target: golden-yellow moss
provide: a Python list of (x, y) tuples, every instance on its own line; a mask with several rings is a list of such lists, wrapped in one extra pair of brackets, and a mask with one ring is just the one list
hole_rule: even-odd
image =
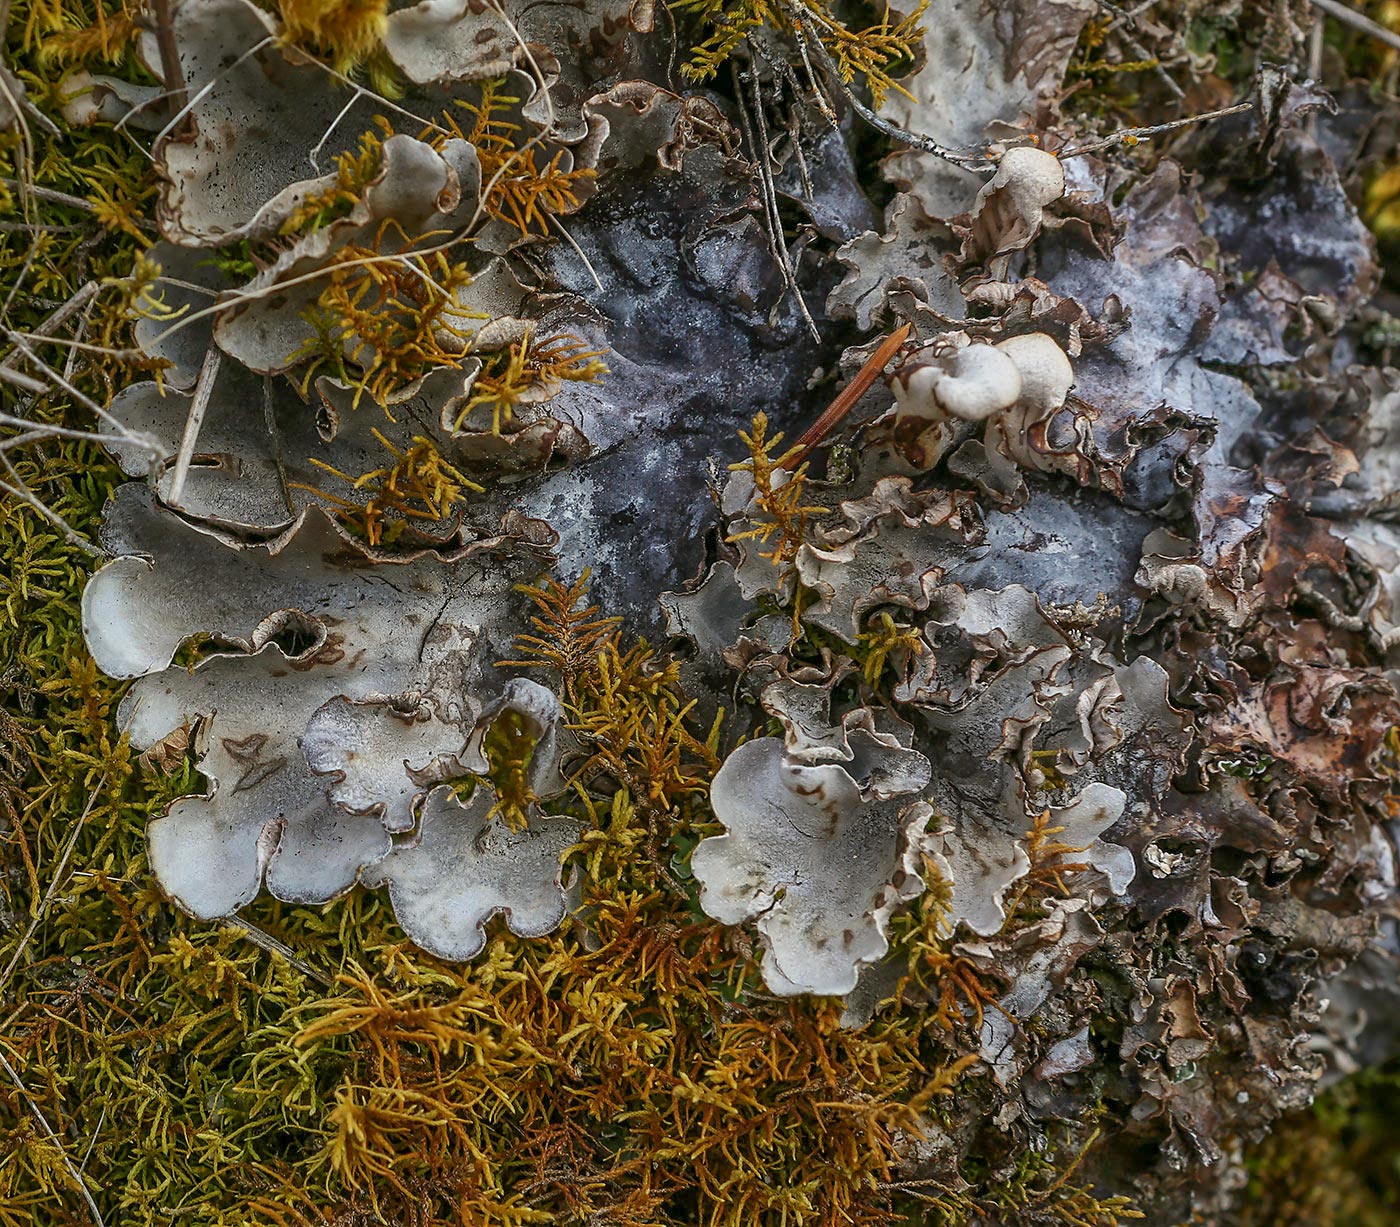
[(339, 72), (348, 72), (369, 60), (380, 47), (387, 27), (388, 0), (276, 0), (283, 27), (283, 36), (290, 44), (325, 54)]
[(513, 226), (522, 236), (550, 234), (549, 218), (576, 211), (582, 203), (580, 193), (596, 174), (591, 168), (573, 168), (572, 155), (560, 149), (542, 163), (539, 139), (526, 137), (522, 125), (511, 118), (521, 98), (507, 93), (504, 77), (482, 82), (479, 101), (456, 103), (472, 120), (463, 128), (452, 111), (443, 113), (443, 131), (423, 135), (437, 145), (453, 137), (468, 139), (477, 150), (481, 171), (482, 209), (488, 216)]
[[(333, 505), (343, 523), (371, 545), (393, 544), (407, 523), (414, 521), (440, 522), (451, 518), (459, 510), (469, 492), (481, 492), (485, 489), (443, 458), (435, 441), (424, 436), (415, 436), (406, 448), (399, 449), (375, 427), (371, 432), (393, 458), (393, 463), (353, 476), (313, 457), (309, 463), (348, 484), (354, 497), (339, 495), (319, 489), (314, 491)], [(295, 482), (295, 488), (310, 489)]]
[(527, 328), (525, 335), (498, 352), (485, 356), (482, 370), (474, 382), (472, 394), (454, 422), (454, 429), (463, 430), (472, 425), (471, 418), (477, 410), (489, 410), (491, 430), (497, 434), (514, 420), (516, 407), (531, 400), (540, 401), (552, 396), (564, 382), (587, 382), (599, 379), (608, 369), (601, 359), (604, 351), (589, 350), (581, 339), (570, 334), (557, 334), (538, 338), (532, 329)]
[[(877, 110), (892, 90), (907, 94), (895, 78), (912, 67), (921, 45), (922, 21), (928, 9), (927, 0), (921, 0), (906, 17), (898, 17), (886, 6), (878, 23), (856, 29), (838, 16), (835, 7), (820, 0), (805, 0), (801, 6), (804, 30), (826, 49), (846, 85), (861, 83), (868, 89)], [(674, 8), (693, 17), (700, 27), (701, 38), (680, 70), (687, 79), (700, 83), (713, 78), (738, 48), (764, 28), (790, 32), (793, 27), (792, 9), (780, 0), (676, 0)]]

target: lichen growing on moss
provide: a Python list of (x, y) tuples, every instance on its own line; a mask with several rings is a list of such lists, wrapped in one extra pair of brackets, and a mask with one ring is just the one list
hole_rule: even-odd
[[(1356, 208), (1388, 243), (1394, 172), (1356, 133), (1397, 113), (1353, 79), (1394, 83), (1395, 64), (1330, 22), (1319, 65), (1342, 110), (1259, 62), (1304, 62), (1297, 17), (1273, 4), (1098, 14), (1088, 3), (913, 6), (722, 3), (533, 5), (18, 1), (7, 8), (0, 254), (5, 327), (0, 446), (0, 1226), (38, 1224), (856, 1224), (1383, 1223), (1393, 1218), (1392, 953), (1370, 930), (1396, 893), (1388, 822), (1397, 811), (1393, 495), (1394, 321), (1367, 302), (1378, 275)], [(125, 684), (101, 676), (84, 642), (80, 597), (133, 494), (223, 559), (272, 556), (328, 511), (318, 566), (354, 587), (388, 658), (404, 647), (415, 576), (448, 574), (437, 628), (473, 555), (511, 608), (460, 676), (334, 697), (280, 747), (388, 848), (339, 899), (311, 906), (259, 895), (235, 914), (196, 921), (169, 900), (147, 838), (172, 804), (261, 783), (258, 732), (227, 751), (258, 770), (204, 779), (211, 710), (134, 747), (119, 728)], [(931, 354), (1015, 352), (1033, 344), (1056, 359), (1039, 400), (1023, 371), (988, 413), (892, 409)], [(296, 678), (324, 678), (342, 611), (274, 610), (257, 632)], [(1253, 91), (1256, 116), (1175, 135), (1170, 158), (1113, 129), (1202, 111)], [(760, 755), (787, 781), (842, 780), (843, 807), (722, 785)], [(204, 124), (228, 98), (268, 112), (212, 153), (173, 110), (182, 92)], [(171, 688), (247, 647), (204, 626), (179, 630)], [(754, 845), (725, 869), (747, 904), (718, 922), (705, 894), (743, 831)], [(476, 910), (434, 930), (444, 858)], [(545, 832), (552, 842), (509, 883), (472, 877)], [(507, 701), (525, 677), (548, 690), (549, 721)], [(268, 822), (254, 838), (259, 881), (286, 828)], [(806, 981), (772, 967), (780, 924), (782, 958), (837, 973)], [(450, 723), (427, 763), (395, 746)], [(850, 840), (852, 814), (879, 817), (876, 847)], [(1011, 172), (1029, 162), (1055, 172), (1033, 193)], [(833, 418), (801, 434), (854, 371)], [(424, 861), (431, 885), (394, 915)], [(858, 128), (865, 99), (896, 125)], [(371, 728), (376, 758), (342, 730)], [(246, 23), (257, 47), (219, 42)]]

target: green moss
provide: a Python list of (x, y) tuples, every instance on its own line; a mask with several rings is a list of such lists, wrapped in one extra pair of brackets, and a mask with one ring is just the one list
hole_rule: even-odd
[(1253, 1147), (1246, 1160), (1251, 1180), (1240, 1202), (1239, 1227), (1388, 1227), (1400, 1218), (1400, 1061), (1394, 1060), (1344, 1079), (1323, 1093), (1311, 1108), (1282, 1119), (1266, 1140)]

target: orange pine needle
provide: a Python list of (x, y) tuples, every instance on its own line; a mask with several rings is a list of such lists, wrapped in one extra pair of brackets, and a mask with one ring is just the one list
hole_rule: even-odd
[(887, 364), (911, 333), (910, 325), (906, 323), (885, 339), (848, 384), (837, 396), (817, 420), (796, 442), (800, 449), (794, 461), (799, 464), (805, 460), (821, 441), (844, 417), (881, 374)]

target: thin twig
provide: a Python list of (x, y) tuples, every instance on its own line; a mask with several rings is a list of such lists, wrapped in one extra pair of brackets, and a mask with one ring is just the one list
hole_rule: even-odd
[(137, 348), (118, 348), (88, 342), (75, 338), (45, 336), (41, 333), (15, 329), (15, 335), (26, 341), (38, 341), (67, 349), (99, 354), (112, 359), (124, 361), (138, 360), (146, 356), (143, 351)]
[[(788, 291), (794, 295), (801, 315), (813, 339), (820, 341), (820, 333), (808, 310), (797, 282), (784, 239), (783, 228), (771, 166), (771, 158), (763, 96), (760, 85), (754, 44), (749, 41), (750, 65), (747, 74), (737, 73), (739, 81), (746, 75), (752, 87), (752, 109), (757, 128), (757, 135), (746, 119), (744, 125), (758, 170), (765, 213), (765, 223), (771, 255), (779, 267)], [(744, 102), (740, 94), (740, 111), (744, 115)]]
[(297, 970), (327, 989), (333, 985), (332, 979), (299, 956), (290, 946), (260, 929), (241, 917), (235, 915), (225, 918), (224, 923), (239, 930), (255, 944), (266, 951), (278, 954)]
[(172, 117), (154, 138), (153, 145), (158, 145), (164, 138), (193, 126), (193, 110), (222, 80), (238, 68), (248, 59), (274, 42), (273, 36), (269, 35), (242, 53), (231, 63), (208, 81), (191, 97), (184, 99), (186, 91), (183, 86), (178, 92), (183, 101)]
[(911, 326), (907, 323), (902, 325), (881, 343), (849, 383), (841, 391), (817, 420), (796, 442), (801, 449), (795, 459), (794, 466), (804, 461), (821, 441), (846, 415), (865, 392), (879, 378), (887, 364), (911, 333)]
[(838, 89), (857, 113), (872, 127), (894, 140), (969, 170), (991, 170), (994, 165), (983, 151), (961, 151), (942, 144), (931, 137), (906, 130), (879, 115), (861, 101), (841, 77), (840, 71), (819, 36), (807, 37), (807, 24), (812, 14), (802, 0), (784, 0), (801, 49), (810, 48), (824, 68), (834, 87)]
[(1159, 0), (1142, 0), (1142, 2), (1130, 10), (1126, 10), (1126, 16), (1130, 19), (1134, 21), (1156, 5)]
[(0, 439), (0, 451), (40, 439), (61, 438), (93, 442), (106, 445), (115, 441), (126, 443), (142, 448), (153, 458), (160, 459), (166, 454), (150, 437), (132, 432), (121, 426), (115, 434), (106, 434), (34, 421), (0, 412), (0, 425), (24, 429), (25, 434)]
[(56, 330), (98, 293), (101, 287), (97, 280), (89, 280), (31, 331), (26, 335), (32, 339), (52, 336)]
[(554, 226), (581, 261), (592, 279), (596, 288), (600, 293), (604, 292), (604, 287), (595, 269), (580, 246), (558, 218), (550, 213), (543, 214), (549, 223)]
[(813, 95), (819, 112), (832, 128), (838, 128), (838, 120), (834, 106), (814, 69), (808, 52), (805, 32), (800, 25), (795, 25), (795, 32), (798, 49), (811, 86)]
[(793, 153), (797, 162), (804, 200), (810, 206), (815, 206), (815, 192), (806, 158), (801, 145), (800, 118), (794, 109), (790, 109), (789, 114), (790, 125), (789, 130)]
[[(51, 433), (44, 429), (30, 429), (21, 434), (13, 436), (0, 437), (0, 452), (11, 450), (36, 442), (40, 442), (53, 437)], [(0, 422), (0, 424), (19, 424), (27, 427), (32, 424), (26, 419), (14, 419), (12, 423), (6, 423)]]
[(1139, 140), (1177, 130), (1192, 125), (1210, 121), (1245, 112), (1253, 108), (1253, 102), (1244, 102), (1230, 107), (1157, 125), (1123, 130), (1097, 141), (1058, 152), (1057, 156), (1061, 161), (1106, 149), (1119, 144), (1136, 144)]
[(221, 350), (211, 341), (207, 349), (189, 407), (180, 445), (176, 458), (167, 502), (178, 509), (201, 427), (220, 367)]
[(104, 775), (97, 788), (90, 794), (86, 805), (74, 824), (48, 888), (5, 969), (0, 974), (0, 995), (4, 992), (27, 945), (40, 925), (59, 886), (78, 839), (106, 780)]
[[(1131, 33), (1125, 32), (1123, 36), (1131, 51), (1142, 61), (1151, 63), (1153, 69), (1176, 99), (1180, 100), (1185, 97), (1185, 93), (1167, 71), (1158, 58), (1152, 55), (1141, 42)], [(1099, 5), (1114, 15), (1114, 24), (1121, 20), (1128, 26), (1136, 26), (1136, 17), (1110, 0), (1097, 0)]]
[(102, 1128), (105, 1123), (107, 1107), (104, 1103), (97, 1125), (89, 1139), (89, 1143), (79, 1168), (80, 1174), (85, 1172), (87, 1166)]
[(1395, 49), (1400, 50), (1400, 35), (1336, 0), (1311, 0), (1312, 4), (1321, 11)]
[(0, 185), (29, 193), (38, 199), (90, 212), (96, 212), (95, 206), (88, 200), (62, 192), (28, 183), (24, 183), (5, 177), (0, 177)]
[(0, 222), (0, 233), (23, 233), (28, 234), (51, 233), (71, 233), (75, 231), (86, 229), (86, 227), (75, 223), (62, 225), (48, 224)]
[(175, 38), (173, 15), (171, 0), (151, 0), (155, 18), (155, 35), (161, 63), (161, 71), (173, 114), (172, 124), (178, 123), (184, 112), (187, 94), (187, 88)]
[[(14, 330), (6, 330), (6, 335), (30, 363), (81, 404), (117, 430), (125, 434), (125, 427), (105, 408), (74, 386), (60, 374), (38, 358), (19, 333)], [(51, 391), (45, 387), (44, 391)]]
[(5, 366), (0, 366), (0, 381), (10, 383), (36, 395), (40, 395), (49, 391), (48, 385), (34, 378)]
[(60, 531), (68, 542), (93, 557), (105, 559), (106, 553), (81, 536), (60, 516), (45, 505), (18, 476), (3, 451), (0, 451), (0, 463), (16, 484), (0, 479), (0, 494), (6, 494), (20, 499)]
[[(1320, 81), (1322, 75), (1323, 55), (1325, 48), (1325, 37), (1326, 19), (1324, 14), (1318, 10), (1314, 16), (1308, 35), (1308, 76), (1311, 81)], [(1305, 127), (1309, 136), (1316, 138), (1318, 123), (1318, 113), (1315, 109), (1306, 116)]]
[(353, 94), (324, 132), (321, 138), (308, 155), (308, 161), (317, 175), (323, 174), (319, 164), (319, 158), (322, 151), (339, 125), (353, 108), (360, 100), (360, 94)]
[(92, 318), (96, 303), (95, 296), (84, 306), (76, 322), (75, 336), (71, 339), (77, 344), (69, 347), (63, 371), (65, 379), (75, 378), (76, 367), (80, 354), (84, 351), (76, 346), (86, 345), (86, 338), (92, 323)]
[(60, 131), (51, 119), (39, 109), (23, 90), (17, 79), (7, 70), (0, 70), (0, 95), (18, 120), (26, 116), (40, 127), (47, 135), (55, 137), (60, 136)]

